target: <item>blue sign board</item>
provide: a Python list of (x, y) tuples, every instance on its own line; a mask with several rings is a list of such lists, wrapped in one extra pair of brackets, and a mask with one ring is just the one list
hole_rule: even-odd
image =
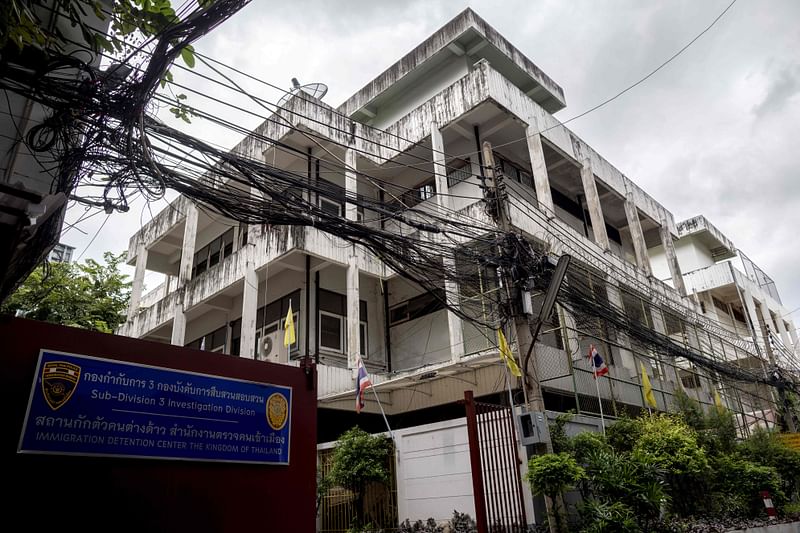
[(24, 453), (65, 454), (279, 464), (289, 464), (292, 388), (86, 356), (41, 350), (18, 451)]

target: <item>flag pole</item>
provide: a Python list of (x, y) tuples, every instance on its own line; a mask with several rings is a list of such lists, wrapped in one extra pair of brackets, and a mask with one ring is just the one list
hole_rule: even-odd
[(369, 387), (372, 391), (374, 395), (385, 423), (391, 439), (395, 443), (394, 435), (384, 411), (384, 410), (373, 384)]
[(597, 393), (601, 423), (603, 431), (604, 437), (606, 433), (606, 429), (604, 420), (604, 416), (602, 403), (596, 369), (594, 367), (594, 362), (593, 367), (594, 379)]

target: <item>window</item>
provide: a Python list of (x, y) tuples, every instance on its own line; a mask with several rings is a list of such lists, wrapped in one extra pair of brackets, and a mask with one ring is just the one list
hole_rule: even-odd
[[(344, 354), (346, 346), (346, 321), (347, 317), (346, 306), (346, 296), (329, 290), (320, 289), (318, 305), (319, 315), (319, 340), (321, 349), (338, 354)], [(360, 354), (366, 358), (368, 341), (367, 312), (367, 302), (362, 300), (359, 303), (359, 316), (360, 324), (359, 328)]]
[(321, 197), (319, 200), (322, 211), (331, 215), (336, 216), (342, 216), (342, 205), (339, 203), (334, 201), (327, 198)]
[(443, 302), (445, 297), (443, 289), (437, 289), (436, 291), (422, 294), (406, 301), (391, 308), (389, 312), (390, 316), (390, 325), (395, 325), (400, 323), (417, 319), (433, 313), (445, 308)]
[(322, 311), (320, 311), (320, 348), (340, 353), (344, 353), (344, 321), (343, 317)]
[(447, 175), (448, 187), (452, 187), (471, 177), (471, 170), (469, 158), (463, 160), (457, 159), (450, 163), (448, 167), (450, 170)]
[[(276, 349), (287, 349), (283, 347), (283, 340), (286, 318), (290, 304), (292, 308), (296, 339), (300, 339), (298, 328), (300, 307), (300, 291), (296, 290), (258, 309), (256, 316), (256, 333), (255, 354), (262, 354), (265, 358)], [(299, 342), (289, 347), (289, 351), (292, 356), (299, 354)], [(268, 342), (264, 337), (270, 337)]]
[[(195, 277), (203, 273), (207, 270), (219, 264), (227, 257), (233, 253), (233, 248), (234, 228), (229, 228), (228, 230), (195, 253), (192, 272), (192, 277)], [(246, 241), (246, 232), (245, 235), (245, 243)]]
[(320, 209), (326, 213), (335, 216), (343, 216), (345, 209), (345, 204), (346, 192), (344, 188), (336, 184), (321, 178), (317, 175), (317, 185), (320, 190), (318, 194), (318, 204)]
[(227, 336), (227, 326), (223, 326), (197, 339), (186, 345), (186, 347), (208, 351), (222, 353), (225, 351)]
[(368, 359), (368, 326), (366, 322), (362, 321), (359, 326), (359, 348), (362, 359)]
[(435, 195), (435, 184), (432, 182), (427, 182), (417, 188), (419, 199), (421, 201), (425, 201), (431, 198)]
[(681, 381), (684, 388), (696, 389), (701, 387), (700, 377), (697, 374), (685, 372), (681, 372)]

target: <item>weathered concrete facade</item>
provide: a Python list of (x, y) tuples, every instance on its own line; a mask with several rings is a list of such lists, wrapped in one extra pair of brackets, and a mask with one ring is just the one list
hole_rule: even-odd
[[(358, 176), (359, 171), (419, 193), (416, 209), (449, 212), (488, 224), (482, 201), (480, 143), (488, 140), (505, 166), (510, 222), (515, 231), (546, 246), (553, 257), (568, 253), (600, 277), (609, 301), (627, 309), (634, 300), (652, 329), (703, 352), (730, 351), (718, 357), (736, 360), (759, 357), (744, 326), (729, 328), (694, 295), (697, 276), (681, 263), (684, 235), (690, 225), (675, 225), (674, 215), (550, 114), (566, 105), (562, 89), (471, 10), (465, 11), (336, 109), (308, 96), (290, 98), (280, 115), (266, 121), (232, 150), (338, 186), (351, 198), (355, 194), (377, 199), (380, 191)], [(167, 283), (142, 296), (140, 288), (120, 333), (290, 364), (306, 353), (320, 360), (319, 394), (324, 408), (351, 409), (355, 359), (362, 356), (391, 415), (457, 401), (467, 382), (480, 394), (490, 394), (498, 378), (496, 347), (484, 331), (435, 304), (421, 317), (406, 309), (425, 306), (427, 295), (392, 272), (369, 251), (312, 227), (242, 226), (233, 220), (199, 211), (186, 198), (179, 198), (130, 238), (129, 263), (137, 265), (134, 287), (141, 287), (145, 269), (168, 275)], [(619, 332), (607, 348), (614, 378), (604, 381), (600, 396), (629, 405), (642, 405), (639, 366), (643, 362), (658, 393), (659, 408), (667, 409), (680, 380), (700, 402), (709, 404), (717, 384), (684, 362), (655, 358)], [(559, 331), (544, 333), (535, 353), (540, 375), (552, 397), (570, 397), (577, 405), (597, 393), (574, 359), (592, 342), (564, 309), (558, 310)], [(759, 290), (742, 282), (762, 320), (789, 344), (794, 327)], [(376, 228), (381, 223), (345, 200), (324, 204), (341, 216)], [(283, 347), (283, 321), (289, 309), (296, 315), (297, 345)], [(724, 401), (744, 414), (767, 408), (722, 391)], [(320, 175), (318, 161), (333, 155), (346, 163), (347, 171)], [(277, 153), (262, 138), (279, 139), (308, 158)], [(458, 303), (463, 295), (457, 283), (447, 282), (440, 287), (448, 303)], [(303, 135), (303, 131), (328, 141), (324, 151)], [(675, 331), (674, 317), (691, 326), (692, 334)], [(383, 229), (402, 231), (402, 224), (390, 220)], [(732, 332), (739, 340), (718, 337)]]

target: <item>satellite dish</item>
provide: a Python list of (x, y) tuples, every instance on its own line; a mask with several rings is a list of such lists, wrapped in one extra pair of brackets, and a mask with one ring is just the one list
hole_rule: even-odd
[(322, 99), (327, 94), (328, 88), (326, 84), (322, 83), (313, 83), (302, 85), (298, 82), (297, 78), (292, 78), (292, 87), (279, 101), (277, 105), (282, 108), (289, 99), (298, 93), (302, 93), (315, 99)]

